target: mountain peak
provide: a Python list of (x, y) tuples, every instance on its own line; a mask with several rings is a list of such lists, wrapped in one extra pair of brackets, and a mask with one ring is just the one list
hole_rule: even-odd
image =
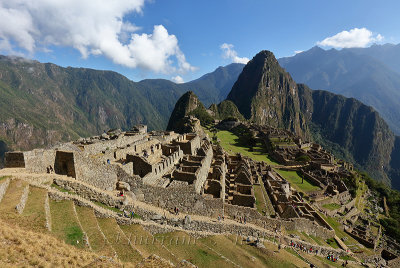
[(297, 86), (291, 77), (279, 64), (273, 53), (266, 50), (262, 50), (244, 67), (243, 71), (234, 85), (227, 98), (233, 102), (238, 108), (245, 118), (249, 119), (259, 124), (267, 124), (272, 126), (286, 129), (294, 132), (299, 135), (306, 135), (306, 130), (300, 112), (299, 101), (297, 91)]

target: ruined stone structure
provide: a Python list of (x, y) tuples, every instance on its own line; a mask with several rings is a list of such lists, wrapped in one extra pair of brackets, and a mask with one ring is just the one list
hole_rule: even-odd
[[(113, 130), (94, 137), (84, 138), (47, 149), (43, 149), (26, 152), (9, 152), (6, 156), (6, 167), (21, 167), (32, 173), (53, 173), (68, 176), (68, 180), (55, 179), (54, 183), (77, 193), (84, 198), (96, 200), (109, 206), (122, 207), (124, 201), (117, 198), (117, 193), (122, 192), (133, 199), (170, 211), (176, 208), (185, 213), (210, 217), (221, 215), (233, 219), (245, 216), (248, 222), (269, 230), (274, 230), (282, 226), (287, 230), (299, 230), (325, 238), (333, 237), (333, 231), (319, 222), (307, 205), (301, 203), (300, 197), (294, 193), (292, 198), (296, 198), (298, 206), (297, 216), (288, 216), (284, 213), (278, 213), (278, 220), (263, 215), (257, 212), (253, 185), (262, 182), (262, 177), (272, 169), (264, 163), (254, 161), (241, 155), (229, 155), (219, 146), (210, 144), (208, 137), (193, 133), (179, 134), (173, 132), (155, 131), (148, 133), (146, 126), (137, 126), (128, 131)], [(113, 198), (96, 191), (115, 192)], [(99, 190), (94, 191), (89, 187), (94, 187)], [(277, 205), (274, 210), (280, 211)], [(289, 186), (285, 191), (291, 191)]]
[(299, 193), (292, 189), (289, 183), (277, 173), (271, 170), (267, 174), (263, 179), (264, 185), (269, 194), (276, 211), (280, 217), (288, 219), (293, 218), (304, 218), (309, 220), (329, 229), (332, 229), (329, 225), (308, 203), (304, 201)]

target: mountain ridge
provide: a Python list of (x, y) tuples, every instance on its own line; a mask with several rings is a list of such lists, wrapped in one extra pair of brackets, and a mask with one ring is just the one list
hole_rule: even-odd
[[(400, 73), (391, 67), (388, 59), (378, 57), (379, 53), (368, 53), (372, 50), (385, 50), (383, 46), (376, 45), (369, 48), (349, 49), (336, 50), (336, 49), (325, 50), (319, 47), (314, 47), (307, 51), (298, 54), (292, 57), (281, 58), (277, 61), (290, 73), (297, 82), (307, 84), (312, 88), (325, 90), (343, 95), (347, 97), (353, 97), (375, 108), (398, 136), (400, 133), (400, 111), (398, 108), (400, 104)], [(398, 48), (398, 57), (400, 61), (400, 45), (393, 45), (389, 47)], [(400, 63), (398, 69), (400, 71)]]
[[(150, 129), (164, 129), (176, 102), (183, 93), (190, 89), (202, 96), (202, 102), (210, 103), (215, 100), (222, 100), (223, 90), (235, 81), (243, 66), (234, 64), (225, 69), (220, 66), (218, 72), (226, 72), (225, 76), (218, 80), (218, 73), (211, 73), (187, 84), (176, 84), (168, 80), (158, 79), (134, 82), (117, 72), (84, 68), (63, 67), (50, 63), (43, 63), (18, 57), (0, 56), (0, 92), (2, 97), (0, 101), (0, 150), (2, 154), (7, 150), (29, 150), (34, 148), (51, 146), (60, 142), (98, 134), (111, 128), (129, 129), (133, 125), (140, 123), (147, 124)], [(202, 93), (203, 88), (211, 89), (206, 92)]]

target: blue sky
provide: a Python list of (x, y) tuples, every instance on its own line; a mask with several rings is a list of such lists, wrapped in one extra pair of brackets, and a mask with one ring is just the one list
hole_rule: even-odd
[(113, 0), (82, 1), (71, 0), (66, 3), (52, 3), (48, 0), (27, 1), (21, 0), (19, 5), (0, 0), (0, 14), (4, 19), (0, 23), (0, 53), (5, 54), (18, 54), (45, 62), (51, 62), (64, 66), (84, 67), (117, 71), (136, 81), (147, 78), (158, 78), (192, 80), (222, 65), (226, 65), (234, 61), (244, 62), (263, 49), (271, 50), (277, 57), (291, 56), (297, 51), (307, 50), (318, 43), (324, 48), (358, 46), (368, 46), (374, 43), (400, 43), (400, 20), (398, 16), (400, 1), (371, 1), (367, 0), (339, 1), (305, 1), (218, 0), (210, 1), (175, 0)]

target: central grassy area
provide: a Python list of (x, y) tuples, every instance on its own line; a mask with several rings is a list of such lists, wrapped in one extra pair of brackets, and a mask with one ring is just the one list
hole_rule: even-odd
[[(262, 142), (257, 142), (256, 146), (254, 146), (252, 151), (246, 146), (239, 144), (239, 137), (233, 133), (229, 131), (219, 131), (215, 134), (220, 141), (220, 144), (228, 153), (233, 154), (241, 153), (242, 155), (247, 156), (257, 161), (263, 161), (267, 163), (272, 166), (279, 164), (269, 157), (261, 143)], [(208, 134), (212, 136), (212, 134)]]
[(283, 177), (287, 180), (288, 180), (292, 187), (293, 187), (297, 190), (303, 192), (308, 192), (320, 190), (320, 187), (314, 185), (305, 179), (303, 181), (302, 179), (296, 171), (289, 171), (276, 169), (277, 172)]
[[(221, 130), (215, 134), (224, 150), (231, 154), (235, 154), (240, 153), (245, 156), (249, 157), (256, 161), (263, 161), (272, 166), (280, 165), (270, 157), (266, 151), (265, 147), (258, 141), (251, 151), (247, 145), (240, 144), (239, 137), (235, 134), (229, 131)], [(304, 180), (298, 175), (296, 171), (287, 171), (275, 169), (279, 174), (291, 183), (291, 184), (296, 190), (307, 193), (308, 192), (320, 190), (319, 187), (311, 183), (305, 179)], [(213, 137), (214, 134), (211, 132), (206, 130), (210, 137)]]

